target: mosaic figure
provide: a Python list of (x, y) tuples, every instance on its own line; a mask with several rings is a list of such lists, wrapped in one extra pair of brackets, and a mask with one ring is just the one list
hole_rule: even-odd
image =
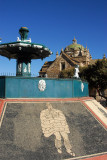
[(64, 143), (64, 145), (66, 149), (67, 153), (68, 153), (73, 156), (75, 156), (75, 153), (72, 152), (72, 147), (69, 140), (68, 135), (70, 132), (68, 125), (66, 121), (66, 119), (63, 113), (61, 112), (63, 111), (58, 110), (53, 108), (51, 104), (48, 102), (47, 104), (46, 102), (47, 109), (46, 109), (42, 111), (41, 111), (40, 115), (41, 123), (42, 130), (45, 137), (51, 137), (49, 136), (54, 135), (55, 137), (55, 146), (57, 149), (58, 153), (62, 154), (62, 141), (61, 141), (63, 137)]

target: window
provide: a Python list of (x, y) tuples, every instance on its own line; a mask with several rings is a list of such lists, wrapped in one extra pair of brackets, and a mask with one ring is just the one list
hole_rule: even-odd
[(60, 69), (61, 71), (65, 69), (65, 62), (61, 62), (60, 67)]

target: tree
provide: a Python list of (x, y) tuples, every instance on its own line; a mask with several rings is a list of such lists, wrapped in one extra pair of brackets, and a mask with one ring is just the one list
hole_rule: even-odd
[(107, 87), (107, 59), (103, 60), (105, 59), (101, 60), (98, 60), (95, 64), (91, 65), (89, 65), (89, 66), (82, 69), (81, 68), (80, 75), (81, 79), (84, 79), (88, 81), (90, 87), (94, 87), (95, 88), (99, 91), (102, 91), (106, 89)]

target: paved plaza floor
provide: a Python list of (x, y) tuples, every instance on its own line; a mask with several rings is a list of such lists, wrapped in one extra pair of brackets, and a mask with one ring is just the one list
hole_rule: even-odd
[[(1, 100), (0, 117), (0, 160), (61, 160), (73, 160), (71, 159), (80, 160), (82, 159), (87, 160), (106, 160), (107, 158), (107, 116), (106, 109), (104, 109), (93, 99), (55, 99), (57, 100), (51, 99), (43, 99), (35, 100), (37, 99), (26, 100), (22, 99), (16, 100), (8, 99), (10, 100)], [(70, 150), (76, 155), (73, 157)]]

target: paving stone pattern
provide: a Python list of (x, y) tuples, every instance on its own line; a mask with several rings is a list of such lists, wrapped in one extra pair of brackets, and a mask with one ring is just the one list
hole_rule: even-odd
[[(36, 103), (8, 103), (6, 109), (3, 120), (0, 130), (0, 160), (59, 160), (63, 159), (72, 158), (72, 156), (66, 152), (66, 150), (64, 144), (64, 140), (61, 136), (62, 140), (62, 153), (58, 153), (58, 152), (55, 146), (55, 135), (53, 134), (45, 138), (42, 128), (41, 124), (40, 115), (42, 111), (47, 109), (46, 104), (47, 103), (38, 102)], [(81, 156), (99, 153), (107, 151), (107, 135), (106, 131), (99, 123), (90, 113), (80, 102), (49, 102), (51, 103), (53, 108), (59, 111), (61, 111), (65, 117), (66, 121), (66, 125), (68, 125), (70, 133), (68, 133), (69, 140), (72, 147), (73, 152), (75, 152), (76, 156), (76, 157)]]

